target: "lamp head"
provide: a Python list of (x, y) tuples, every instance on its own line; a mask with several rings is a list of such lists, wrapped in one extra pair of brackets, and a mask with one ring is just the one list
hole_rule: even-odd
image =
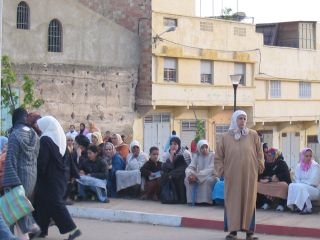
[(232, 74), (234, 75), (230, 75), (230, 78), (233, 85), (238, 85), (240, 82), (242, 75), (243, 74)]

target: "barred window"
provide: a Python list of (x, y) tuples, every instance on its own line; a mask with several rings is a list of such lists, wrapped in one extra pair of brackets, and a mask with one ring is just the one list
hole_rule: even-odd
[(213, 80), (212, 82), (212, 62), (210, 61), (201, 61), (201, 83), (207, 83), (212, 84)]
[(271, 80), (270, 83), (270, 97), (275, 98), (280, 98), (281, 96), (281, 82), (277, 80)]
[(299, 97), (302, 98), (311, 98), (311, 83), (307, 82), (299, 82)]
[(215, 138), (216, 146), (217, 148), (220, 143), (222, 138), (222, 136), (226, 131), (227, 133), (229, 129), (229, 125), (221, 124), (217, 124), (215, 127)]
[(164, 61), (164, 80), (167, 81), (171, 81), (176, 82), (177, 80), (176, 76), (177, 68), (177, 60), (174, 58), (165, 58)]
[(234, 35), (239, 36), (246, 36), (246, 28), (236, 27), (234, 27)]
[(48, 30), (48, 52), (62, 52), (62, 26), (59, 20), (55, 19), (50, 22)]
[(23, 1), (19, 3), (17, 9), (17, 29), (29, 29), (29, 7), (27, 3)]
[(213, 23), (209, 22), (200, 22), (200, 30), (202, 31), (206, 31), (213, 32)]

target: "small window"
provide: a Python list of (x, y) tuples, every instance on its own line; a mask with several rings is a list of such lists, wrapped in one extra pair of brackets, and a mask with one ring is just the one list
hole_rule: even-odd
[(209, 22), (200, 22), (200, 30), (202, 31), (206, 31), (213, 32), (213, 23)]
[(300, 23), (299, 26), (299, 31), (300, 47), (306, 49), (314, 49), (315, 42), (314, 39), (314, 27), (313, 23)]
[(280, 98), (281, 96), (281, 82), (277, 80), (271, 80), (270, 83), (270, 97), (275, 98)]
[(244, 63), (235, 63), (235, 67), (234, 74), (241, 74), (242, 76), (240, 80), (239, 84), (244, 85), (246, 84), (246, 64)]
[(164, 80), (167, 81), (171, 81), (175, 82), (177, 81), (176, 77), (177, 67), (177, 60), (174, 58), (165, 58), (164, 61)]
[(246, 28), (234, 27), (234, 35), (236, 36), (240, 36), (245, 37), (246, 35)]
[(169, 18), (164, 18), (164, 26), (169, 28), (170, 27), (177, 27), (178, 25), (178, 21), (177, 19)]
[(201, 61), (201, 83), (207, 83), (212, 84), (213, 80), (212, 82), (212, 62), (210, 61)]
[(302, 98), (311, 98), (311, 83), (305, 82), (299, 82), (299, 97)]
[(17, 29), (29, 29), (29, 7), (27, 3), (23, 1), (19, 3), (17, 9)]
[(48, 30), (48, 52), (62, 52), (62, 26), (60, 22), (56, 19), (55, 19), (50, 22)]

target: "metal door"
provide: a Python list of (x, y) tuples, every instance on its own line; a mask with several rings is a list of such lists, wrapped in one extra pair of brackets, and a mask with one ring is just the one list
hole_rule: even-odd
[(284, 158), (284, 159), (288, 165), (288, 167), (294, 170), (299, 161), (300, 143), (300, 134), (301, 133), (297, 132), (289, 133), (282, 133), (282, 150)]
[(158, 147), (161, 153), (163, 152), (163, 148), (167, 141), (170, 135), (170, 114), (154, 114), (152, 115), (147, 115), (144, 119), (144, 152), (149, 153), (149, 149), (153, 146), (154, 146)]

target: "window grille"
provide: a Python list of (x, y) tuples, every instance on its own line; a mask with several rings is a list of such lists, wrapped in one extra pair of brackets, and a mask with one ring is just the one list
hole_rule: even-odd
[(227, 133), (229, 129), (229, 125), (216, 125), (215, 130), (215, 139), (216, 145), (217, 147), (220, 143), (222, 138), (222, 136), (226, 131)]
[(175, 58), (165, 58), (164, 61), (164, 80), (167, 81), (171, 81), (175, 82), (177, 81), (176, 77), (177, 61)]
[(23, 1), (19, 3), (17, 9), (17, 29), (29, 29), (29, 7), (27, 3)]
[(299, 82), (299, 97), (302, 98), (310, 98), (311, 96), (311, 83), (305, 82)]
[(281, 82), (278, 80), (271, 80), (270, 83), (270, 97), (275, 98), (280, 98), (281, 96)]
[(200, 22), (200, 30), (202, 31), (206, 31), (213, 32), (213, 23), (209, 22)]
[(201, 61), (201, 83), (207, 83), (211, 84), (213, 82), (212, 79), (212, 62), (210, 61)]
[(246, 36), (246, 28), (234, 27), (234, 35), (237, 36), (244, 36), (242, 37)]
[(50, 22), (48, 32), (48, 52), (62, 52), (62, 28), (61, 23), (57, 20), (55, 19)]

